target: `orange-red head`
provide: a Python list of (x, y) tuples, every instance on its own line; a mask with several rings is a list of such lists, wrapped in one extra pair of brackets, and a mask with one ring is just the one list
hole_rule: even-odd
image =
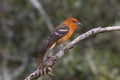
[(76, 19), (74, 18), (69, 18), (63, 22), (65, 23), (65, 24), (74, 30), (79, 26), (83, 25)]

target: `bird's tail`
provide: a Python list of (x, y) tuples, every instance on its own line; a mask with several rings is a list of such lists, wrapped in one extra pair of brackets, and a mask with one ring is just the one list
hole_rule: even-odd
[(48, 54), (50, 50), (50, 48), (48, 48), (44, 54), (42, 60), (42, 62), (46, 61), (47, 57), (48, 57)]
[(44, 55), (43, 56), (42, 60), (43, 62), (47, 60), (46, 59), (48, 56), (49, 51), (53, 49), (56, 45), (56, 43), (54, 43), (54, 44), (48, 47)]

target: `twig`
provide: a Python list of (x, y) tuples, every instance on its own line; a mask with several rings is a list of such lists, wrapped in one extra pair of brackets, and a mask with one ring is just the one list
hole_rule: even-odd
[(45, 10), (42, 6), (42, 4), (37, 0), (30, 0), (30, 1), (33, 5), (39, 12), (41, 15), (41, 17), (42, 15), (46, 23), (46, 25), (47, 25), (49, 30), (52, 31), (54, 30), (54, 28), (53, 24), (52, 24), (50, 19)]
[(101, 28), (103, 27), (94, 28), (82, 34), (76, 38), (71, 42), (69, 43), (64, 47), (62, 48), (64, 49), (60, 49), (55, 55), (51, 57), (46, 61), (44, 63), (43, 62), (41, 66), (39, 66), (39, 68), (32, 73), (27, 77), (26, 76), (25, 80), (34, 80), (40, 77), (41, 76), (48, 74), (51, 74), (52, 70), (52, 66), (56, 63), (56, 61), (64, 55), (66, 51), (67, 51), (80, 41), (81, 41), (87, 38), (96, 34), (105, 32), (116, 31), (120, 31), (120, 26), (113, 26), (111, 27), (107, 27)]

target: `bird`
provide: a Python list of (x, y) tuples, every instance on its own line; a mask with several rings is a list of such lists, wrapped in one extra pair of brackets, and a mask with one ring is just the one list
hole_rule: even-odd
[(57, 46), (58, 46), (64, 43), (68, 40), (69, 40), (69, 39), (75, 31), (77, 27), (83, 25), (75, 18), (69, 18), (59, 24), (51, 33), (47, 39), (45, 44), (46, 48), (45, 46), (45, 52), (42, 58), (42, 62), (46, 61), (48, 54), (51, 50)]

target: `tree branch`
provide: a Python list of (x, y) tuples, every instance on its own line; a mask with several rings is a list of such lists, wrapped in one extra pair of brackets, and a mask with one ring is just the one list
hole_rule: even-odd
[(99, 33), (107, 32), (114, 31), (120, 31), (120, 26), (110, 26), (112, 27), (107, 27), (101, 28), (103, 27), (94, 28), (80, 35), (72, 41), (69, 43), (64, 47), (62, 48), (64, 49), (60, 49), (55, 55), (50, 57), (49, 59), (42, 63), (41, 64), (36, 70), (27, 77), (26, 76), (25, 80), (35, 80), (41, 76), (48, 74), (52, 74), (52, 67), (56, 62), (56, 61), (64, 55), (66, 51), (67, 51), (80, 41), (84, 40), (89, 37)]

